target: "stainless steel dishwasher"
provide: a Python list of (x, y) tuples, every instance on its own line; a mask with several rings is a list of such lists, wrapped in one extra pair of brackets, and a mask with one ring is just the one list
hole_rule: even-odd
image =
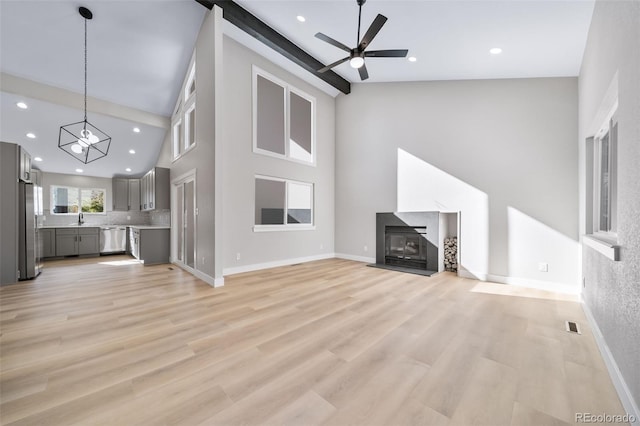
[(126, 226), (101, 226), (100, 237), (100, 254), (121, 253), (126, 251)]

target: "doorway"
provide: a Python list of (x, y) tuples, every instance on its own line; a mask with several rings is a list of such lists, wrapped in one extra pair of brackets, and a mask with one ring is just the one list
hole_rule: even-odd
[(172, 217), (172, 258), (173, 262), (188, 270), (195, 270), (196, 266), (195, 262), (196, 256), (196, 178), (195, 170), (172, 181), (172, 196), (173, 204), (172, 209), (175, 213)]

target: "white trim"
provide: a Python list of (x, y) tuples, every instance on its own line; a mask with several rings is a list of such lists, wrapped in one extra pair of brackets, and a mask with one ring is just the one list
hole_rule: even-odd
[(458, 276), (465, 278), (473, 279), (481, 281), (486, 281), (510, 285), (554, 292), (566, 294), (577, 295), (581, 293), (581, 289), (577, 282), (576, 285), (572, 285), (564, 283), (544, 281), (524, 278), (505, 276), (483, 273), (478, 273), (464, 269), (459, 267)]
[(589, 235), (584, 235), (582, 239), (583, 245), (585, 245), (592, 248), (605, 256), (609, 259), (615, 261), (620, 261), (619, 250), (620, 247), (598, 238), (595, 235), (591, 234)]
[(376, 263), (376, 259), (371, 257), (357, 256), (348, 254), (340, 253), (336, 253), (335, 256), (336, 258), (355, 261), (367, 263)]
[(583, 300), (582, 306), (593, 333), (595, 339), (609, 373), (626, 413), (635, 417), (634, 421), (629, 423), (632, 425), (640, 426), (640, 411), (634, 400), (632, 395), (603, 336), (601, 331), (589, 307)]
[(253, 225), (253, 232), (267, 232), (290, 231), (312, 231), (316, 230), (315, 225), (301, 224), (284, 224), (280, 225)]
[(227, 268), (223, 269), (223, 275), (225, 276), (254, 271), (302, 263), (320, 260), (330, 259), (336, 257), (334, 253), (327, 253), (318, 255), (302, 257), (255, 264)]
[(208, 284), (213, 287), (216, 288), (224, 286), (224, 277), (215, 278), (198, 270), (190, 268), (184, 268), (180, 263), (172, 262), (177, 266), (192, 274), (196, 277), (200, 279)]

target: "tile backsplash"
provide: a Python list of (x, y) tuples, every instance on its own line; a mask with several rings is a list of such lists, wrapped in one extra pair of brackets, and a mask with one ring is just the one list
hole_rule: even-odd
[[(87, 225), (150, 225), (156, 223), (152, 223), (152, 216), (155, 212), (123, 211), (111, 211), (104, 214), (84, 214), (84, 223)], [(78, 218), (78, 214), (68, 215), (52, 215), (49, 210), (45, 209), (43, 226), (58, 226), (69, 225), (77, 222)], [(170, 212), (168, 209), (165, 214), (169, 219), (166, 221), (168, 226), (170, 222)], [(157, 223), (163, 225), (165, 223)], [(161, 211), (161, 213), (166, 211)]]
[(157, 210), (149, 212), (150, 218), (150, 224), (158, 226), (171, 226), (171, 219), (170, 210)]

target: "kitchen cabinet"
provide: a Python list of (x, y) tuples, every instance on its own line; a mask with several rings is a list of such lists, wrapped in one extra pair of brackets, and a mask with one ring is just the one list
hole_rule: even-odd
[(55, 229), (47, 229), (41, 228), (40, 230), (43, 246), (42, 258), (52, 257), (56, 257), (56, 238)]
[(31, 182), (31, 156), (26, 150), (19, 146), (19, 179), (26, 182)]
[(138, 211), (141, 209), (140, 196), (140, 179), (128, 179), (128, 198), (129, 196), (128, 205), (128, 210), (133, 211)]
[(146, 265), (154, 264), (169, 263), (169, 257), (170, 245), (169, 228), (135, 227), (131, 227), (129, 237), (131, 254)]
[(148, 172), (141, 180), (140, 189), (140, 195), (142, 210), (146, 211), (153, 210), (164, 210), (170, 208), (170, 198), (169, 169), (157, 167), (155, 167)]
[(95, 227), (89, 227), (85, 228), (55, 228), (55, 238), (56, 256), (87, 255), (95, 255), (99, 254), (99, 228)]
[(113, 211), (127, 211), (129, 208), (129, 184), (128, 179), (113, 179), (112, 182), (113, 193), (112, 195), (113, 207)]

